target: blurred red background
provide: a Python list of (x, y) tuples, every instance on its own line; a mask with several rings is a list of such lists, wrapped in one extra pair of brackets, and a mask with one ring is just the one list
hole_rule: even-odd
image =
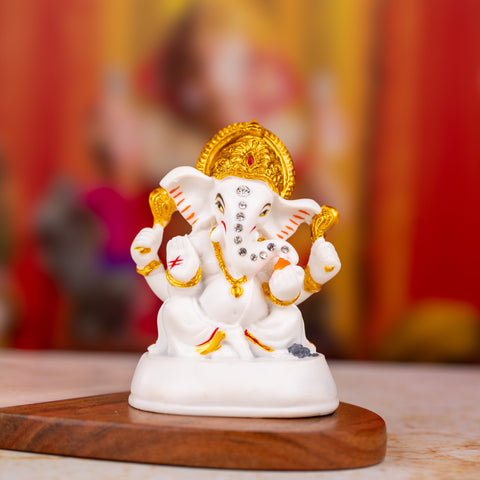
[[(204, 143), (219, 129), (233, 122), (257, 120), (284, 140), (295, 162), (298, 178), (296, 196), (308, 196), (339, 209), (341, 221), (328, 238), (337, 246), (343, 265), (341, 274), (304, 308), (304, 315), (310, 337), (326, 355), (342, 358), (478, 362), (480, 358), (480, 297), (478, 293), (479, 243), (480, 117), (480, 4), (474, 0), (334, 1), (244, 1), (241, 8), (215, 1), (91, 0), (43, 0), (39, 2), (0, 0), (0, 344), (23, 348), (69, 348), (142, 350), (155, 339), (156, 312), (160, 304), (136, 275), (128, 246), (139, 229), (150, 224), (147, 195), (171, 167), (194, 164)], [(295, 239), (305, 258), (308, 254), (308, 237)], [(184, 228), (177, 217), (170, 226), (171, 236)]]

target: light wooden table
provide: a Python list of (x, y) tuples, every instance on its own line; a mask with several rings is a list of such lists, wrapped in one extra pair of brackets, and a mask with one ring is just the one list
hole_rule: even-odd
[[(15, 479), (67, 479), (94, 478), (107, 480), (140, 479), (187, 479), (204, 480), (228, 479), (254, 480), (371, 479), (480, 479), (480, 366), (450, 366), (332, 361), (330, 365), (337, 384), (341, 400), (367, 408), (381, 415), (387, 423), (388, 439), (387, 457), (383, 463), (363, 469), (328, 472), (267, 472), (197, 469), (93, 460), (0, 450), (0, 480)], [(0, 407), (127, 390), (139, 355), (129, 354), (61, 352), (32, 352), (0, 349)]]

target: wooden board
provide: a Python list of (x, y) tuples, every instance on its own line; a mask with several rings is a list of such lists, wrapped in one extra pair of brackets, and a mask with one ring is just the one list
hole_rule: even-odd
[(111, 394), (5, 408), (0, 409), (0, 448), (80, 457), (184, 466), (265, 470), (317, 470), (351, 468), (372, 465), (383, 460), (386, 448), (386, 430), (384, 420), (374, 413), (354, 405), (342, 403), (334, 414), (328, 416), (296, 419), (276, 419), (205, 417), (157, 414), (134, 409), (127, 404), (128, 393)]

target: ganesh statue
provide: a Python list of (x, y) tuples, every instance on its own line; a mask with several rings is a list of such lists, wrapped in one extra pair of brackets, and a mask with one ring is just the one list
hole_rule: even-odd
[[(131, 245), (131, 255), (150, 288), (163, 302), (158, 314), (158, 339), (140, 359), (132, 381), (129, 403), (137, 409), (175, 414), (251, 417), (303, 417), (331, 414), (339, 404), (336, 387), (324, 357), (306, 337), (303, 319), (298, 305), (317, 291), (340, 271), (340, 261), (333, 245), (325, 240), (325, 232), (339, 220), (336, 210), (309, 199), (291, 199), (295, 181), (294, 167), (287, 149), (276, 136), (256, 122), (230, 125), (217, 133), (204, 147), (195, 168), (186, 166), (175, 168), (166, 175), (149, 197), (155, 224), (140, 231)], [(192, 227), (189, 234), (172, 238), (166, 245), (166, 264), (162, 265), (158, 255), (165, 228), (177, 210)], [(306, 268), (298, 266), (299, 256), (288, 240), (302, 223), (310, 224), (312, 245)]]

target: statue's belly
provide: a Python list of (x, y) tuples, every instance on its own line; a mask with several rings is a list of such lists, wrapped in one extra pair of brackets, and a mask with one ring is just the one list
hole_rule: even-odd
[(232, 286), (220, 275), (212, 279), (205, 289), (200, 298), (200, 305), (209, 318), (216, 323), (248, 325), (264, 318), (268, 315), (268, 307), (262, 290), (259, 282), (255, 280), (251, 280), (242, 285), (243, 290), (243, 294), (236, 298), (231, 292)]

